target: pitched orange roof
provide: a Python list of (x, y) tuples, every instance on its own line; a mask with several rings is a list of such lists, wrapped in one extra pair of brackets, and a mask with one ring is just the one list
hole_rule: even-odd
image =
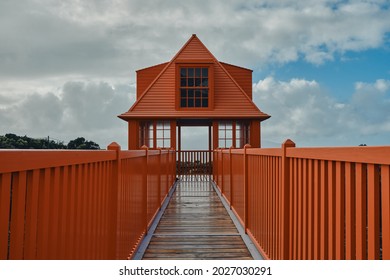
[[(233, 75), (237, 76), (233, 68), (228, 65), (229, 69), (232, 74), (225, 68), (226, 64), (220, 63), (196, 36), (192, 36), (176, 55), (172, 59), (169, 63), (163, 64), (160, 67), (161, 71), (147, 87), (143, 84), (143, 92), (137, 99), (129, 111), (122, 114), (119, 117), (125, 120), (141, 118), (247, 118), (264, 120), (270, 117), (270, 116), (260, 111), (251, 99), (251, 92), (246, 93), (242, 86), (244, 85), (248, 91), (247, 80), (237, 82), (233, 77)], [(214, 74), (214, 108), (209, 110), (193, 108), (189, 110), (177, 110), (175, 106), (176, 90), (176, 63), (194, 62), (192, 61), (212, 63)]]

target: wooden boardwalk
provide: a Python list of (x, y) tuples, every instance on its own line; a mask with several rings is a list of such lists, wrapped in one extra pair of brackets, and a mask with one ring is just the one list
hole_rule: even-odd
[(212, 182), (208, 181), (180, 181), (156, 229), (153, 234), (145, 251), (142, 259), (148, 260), (169, 259), (203, 259), (227, 259), (242, 260), (253, 259), (239, 232), (235, 226), (213, 187)]

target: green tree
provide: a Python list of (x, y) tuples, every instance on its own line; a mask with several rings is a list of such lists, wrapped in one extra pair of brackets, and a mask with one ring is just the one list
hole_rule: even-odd
[(100, 146), (96, 143), (92, 141), (85, 141), (87, 140), (83, 137), (79, 137), (75, 139), (70, 141), (67, 146), (68, 149), (76, 149), (91, 150), (95, 150), (100, 149)]

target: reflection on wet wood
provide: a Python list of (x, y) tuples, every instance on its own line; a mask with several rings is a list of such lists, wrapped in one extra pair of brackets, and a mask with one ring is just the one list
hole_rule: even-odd
[(236, 228), (213, 188), (210, 182), (182, 181), (179, 185), (161, 219), (145, 253), (142, 259), (233, 259), (237, 260), (244, 259), (253, 259)]

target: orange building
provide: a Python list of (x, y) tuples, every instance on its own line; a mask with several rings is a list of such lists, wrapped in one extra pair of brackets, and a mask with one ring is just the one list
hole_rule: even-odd
[(209, 133), (209, 150), (232, 147), (241, 148), (247, 143), (254, 147), (260, 147), (261, 143), (260, 132), (260, 123), (270, 117), (259, 110), (252, 100), (252, 70), (218, 61), (214, 56), (194, 34), (180, 50), (170, 61), (143, 69), (137, 71), (137, 100), (129, 110), (118, 117), (128, 122), (128, 149), (137, 149), (144, 145), (150, 148), (174, 148), (181, 152), (181, 127), (186, 126), (207, 126)]

